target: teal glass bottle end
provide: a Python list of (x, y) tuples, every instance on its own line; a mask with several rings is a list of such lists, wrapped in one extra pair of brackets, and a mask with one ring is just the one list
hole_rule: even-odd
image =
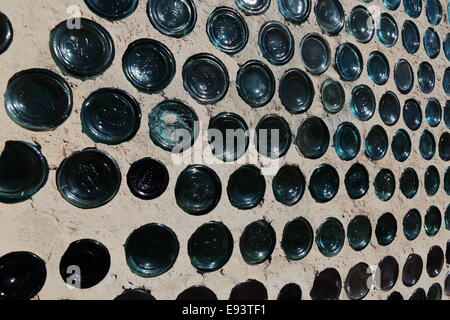
[(283, 230), (281, 245), (287, 259), (292, 260), (299, 260), (303, 258), (308, 254), (312, 247), (314, 236), (312, 228), (310, 224), (306, 219), (302, 217), (298, 217), (288, 222), (285, 226)]
[(319, 250), (324, 256), (329, 257), (336, 256), (341, 250), (343, 246), (345, 239), (345, 232), (343, 226), (340, 221), (335, 218), (328, 218), (322, 222), (316, 232), (315, 241), (317, 246)]
[(372, 229), (370, 221), (368, 217), (363, 215), (358, 215), (352, 219), (349, 223), (347, 227), (347, 239), (349, 244), (352, 249), (356, 251), (360, 251), (364, 249), (369, 243), (372, 235)]
[(140, 0), (138, 0), (84, 0), (85, 3), (91, 11), (101, 17), (111, 21), (116, 21), (121, 20), (131, 15), (136, 9)]
[(147, 15), (153, 27), (164, 35), (176, 38), (180, 38), (189, 34), (193, 29), (197, 20), (197, 12), (195, 4), (192, 0), (153, 0), (147, 2)]
[(164, 225), (155, 223), (150, 223), (135, 230), (129, 235), (124, 245), (126, 261), (131, 272), (139, 276), (146, 278), (158, 276), (168, 271), (173, 265), (178, 257), (179, 249), (179, 243), (176, 234), (168, 227)]
[(387, 212), (380, 217), (377, 222), (375, 232), (376, 237), (378, 244), (382, 246), (386, 246), (392, 243), (396, 236), (397, 230), (397, 223), (395, 217), (391, 213)]
[(261, 263), (270, 258), (271, 255), (275, 247), (276, 241), (276, 236), (273, 227), (265, 220), (258, 220), (247, 225), (240, 238), (239, 244), (242, 257), (246, 263), (253, 265)]
[(276, 200), (281, 203), (288, 206), (292, 206), (299, 202), (303, 196), (306, 187), (305, 184), (306, 184), (305, 179), (302, 173), (298, 167), (293, 165), (286, 165), (281, 167), (273, 179), (272, 186), (273, 192)]
[(338, 173), (335, 168), (328, 164), (322, 164), (315, 168), (311, 176), (308, 187), (311, 194), (315, 201), (319, 203), (323, 203), (331, 201), (336, 195), (338, 191), (339, 187), (339, 177)]
[(227, 192), (229, 200), (232, 206), (242, 210), (248, 210), (257, 206), (262, 202), (266, 188), (266, 184), (264, 176), (262, 174), (260, 169), (252, 165), (244, 165), (232, 173), (228, 181)]
[(120, 169), (116, 161), (106, 152), (93, 148), (87, 148), (81, 151), (76, 151), (62, 161), (56, 173), (56, 183), (59, 191), (62, 197), (71, 204), (82, 209), (89, 209), (99, 207), (106, 204), (114, 198), (120, 188), (121, 180), (121, 176)]
[(177, 204), (182, 210), (189, 214), (197, 216), (204, 215), (212, 211), (217, 205), (220, 200), (222, 189), (220, 180), (217, 174), (209, 167), (202, 165), (191, 165), (181, 172), (177, 180), (175, 188), (175, 196)]
[(46, 159), (42, 153), (39, 146), (27, 142), (19, 141), (6, 141), (3, 151), (0, 156), (0, 202), (7, 203), (16, 203), (25, 201), (29, 199), (41, 189), (47, 181), (49, 173), (49, 167)]
[(178, 100), (172, 100), (168, 99), (160, 103), (152, 109), (148, 116), (149, 130), (150, 139), (152, 140), (154, 144), (167, 151), (178, 153), (188, 149), (193, 145), (198, 135), (198, 116), (191, 107)]
[(189, 239), (187, 247), (188, 253), (192, 266), (201, 272), (213, 272), (223, 267), (228, 261), (231, 256), (233, 249), (233, 240), (230, 230), (221, 222), (211, 221), (200, 226), (192, 235)]
[(83, 132), (87, 135), (95, 142), (111, 145), (116, 145), (131, 140), (135, 135), (139, 129), (141, 118), (141, 110), (139, 104), (134, 97), (122, 90), (113, 88), (104, 88), (93, 92), (83, 103), (80, 115)]
[(330, 113), (333, 114), (337, 113), (342, 110), (345, 104), (345, 92), (340, 82), (333, 79), (327, 79), (322, 83), (320, 93), (321, 91), (321, 101), (325, 110)]

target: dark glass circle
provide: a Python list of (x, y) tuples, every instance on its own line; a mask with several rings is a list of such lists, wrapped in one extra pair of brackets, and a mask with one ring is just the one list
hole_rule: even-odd
[(327, 268), (316, 275), (313, 284), (310, 294), (312, 300), (338, 300), (342, 287), (342, 281), (339, 273), (336, 269), (332, 268)]
[(363, 68), (363, 61), (361, 53), (357, 47), (351, 43), (347, 42), (342, 44), (338, 47), (335, 55), (335, 59), (336, 67), (341, 79), (345, 81), (353, 81), (357, 80), (360, 76), (362, 72)]
[(137, 197), (144, 200), (151, 200), (157, 198), (163, 194), (167, 188), (169, 181), (169, 173), (165, 165), (158, 160), (148, 157), (135, 161), (129, 168), (127, 175), (127, 184), (132, 194)]
[(279, 86), (279, 95), (282, 105), (286, 108), (288, 112), (296, 114), (306, 112), (310, 107), (313, 101), (315, 93), (313, 83), (307, 74), (300, 69), (292, 68), (285, 72), (280, 79)]
[(203, 165), (191, 165), (181, 172), (177, 180), (175, 188), (175, 196), (177, 205), (188, 214), (197, 216), (204, 215), (212, 211), (217, 205), (221, 197), (222, 189), (220, 179), (213, 169)]
[(417, 238), (420, 233), (420, 232), (422, 225), (422, 220), (419, 211), (416, 209), (410, 209), (406, 214), (403, 219), (403, 233), (406, 239), (410, 241), (411, 241)]
[(393, 137), (391, 145), (392, 152), (396, 160), (400, 162), (404, 162), (409, 156), (411, 152), (412, 145), (411, 140), (406, 130), (400, 129), (398, 130), (397, 130)]
[(423, 93), (427, 94), (432, 92), (435, 86), (435, 74), (433, 68), (431, 64), (427, 62), (422, 62), (419, 66), (417, 73), (419, 87)]
[(262, 26), (259, 32), (258, 43), (263, 57), (268, 60), (271, 64), (278, 65), (284, 65), (290, 61), (294, 53), (294, 39), (289, 29), (282, 23), (275, 21), (267, 21)]
[(424, 179), (424, 184), (426, 192), (428, 196), (432, 196), (436, 194), (439, 188), (440, 184), (440, 178), (438, 169), (434, 166), (432, 165), (427, 168), (425, 172)]
[(350, 109), (352, 113), (358, 120), (365, 121), (369, 120), (373, 115), (376, 108), (376, 104), (375, 97), (372, 90), (368, 86), (364, 85), (359, 85), (353, 88), (350, 103)]
[(302, 296), (302, 291), (299, 285), (298, 285), (294, 283), (289, 283), (284, 286), (280, 291), (278, 295), (277, 300), (282, 301), (296, 301), (301, 300)]
[(383, 201), (387, 201), (391, 199), (395, 191), (396, 184), (395, 183), (395, 177), (392, 171), (388, 169), (382, 169), (377, 174), (373, 183), (375, 191), (377, 198)]
[(416, 288), (410, 297), (409, 300), (425, 300), (426, 298), (426, 294), (424, 289), (422, 288)]
[(300, 44), (300, 54), (301, 60), (307, 71), (315, 75), (323, 74), (328, 68), (330, 64), (331, 60), (331, 53), (329, 45), (326, 39), (316, 33), (309, 33), (304, 36)]
[(449, 96), (450, 94), (450, 67), (447, 67), (444, 72), (442, 80), (442, 86), (447, 96)]
[(231, 291), (230, 295), (229, 300), (251, 300), (256, 301), (267, 300), (268, 297), (267, 290), (264, 285), (260, 282), (256, 280), (252, 279), (248, 279), (247, 281), (237, 284)]
[(262, 155), (273, 159), (283, 157), (288, 151), (291, 145), (292, 139), (292, 134), (288, 122), (282, 117), (275, 114), (268, 114), (259, 121), (255, 129), (255, 141), (254, 141), (257, 151)]
[(446, 58), (450, 61), (450, 31), (446, 36), (443, 42), (443, 47)]
[(125, 75), (129, 82), (137, 89), (142, 92), (150, 94), (159, 92), (168, 86), (171, 82), (175, 74), (176, 68), (175, 58), (169, 49), (162, 43), (156, 40), (150, 39), (140, 39), (131, 43), (126, 50), (122, 59), (122, 68)]
[(335, 218), (329, 217), (323, 221), (317, 230), (315, 240), (317, 246), (319, 250), (324, 256), (329, 257), (336, 256), (341, 250), (344, 244), (345, 238), (345, 233), (344, 228), (340, 221)]
[(312, 228), (310, 224), (306, 219), (302, 217), (298, 217), (289, 221), (285, 226), (283, 230), (281, 245), (287, 259), (292, 260), (299, 260), (303, 258), (308, 254), (311, 249), (313, 242), (314, 237)]
[(436, 149), (436, 143), (434, 139), (433, 135), (430, 131), (426, 130), (424, 130), (421, 135), (420, 137), (419, 144), (419, 150), (422, 157), (426, 160), (431, 160), (434, 156)]
[(83, 239), (71, 243), (61, 258), (59, 266), (59, 271), (62, 278), (65, 283), (72, 287), (84, 289), (90, 288), (101, 282), (109, 272), (111, 261), (110, 255), (108, 249), (101, 243), (95, 240), (89, 239)]
[(239, 95), (246, 103), (255, 108), (264, 106), (271, 101), (274, 95), (276, 85), (274, 75), (268, 66), (262, 62), (257, 60), (249, 60), (239, 68), (237, 75), (236, 82), (237, 90)]
[(407, 258), (403, 267), (402, 272), (402, 281), (405, 286), (410, 287), (414, 286), (418, 281), (420, 278), (423, 268), (423, 262), (422, 258), (418, 255), (414, 253), (411, 253)]
[(395, 10), (400, 6), (401, 0), (382, 0), (383, 3), (386, 8), (390, 10)]
[(408, 53), (412, 55), (417, 52), (420, 46), (420, 36), (419, 31), (416, 25), (413, 21), (409, 20), (405, 20), (402, 27), (402, 42), (403, 46), (407, 52)]
[(185, 36), (191, 32), (196, 24), (197, 16), (196, 6), (192, 0), (152, 0), (147, 2), (147, 14), (151, 23), (152, 23), (153, 27), (163, 34), (171, 37), (180, 38)]
[[(446, 230), (450, 230), (450, 204), (449, 204), (446, 209), (444, 215), (444, 225)], [(447, 258), (448, 264), (450, 264), (450, 247), (449, 247), (448, 247), (446, 256), (448, 256), (448, 260)], [(449, 242), (448, 245), (449, 246), (450, 244)]]
[(73, 27), (65, 20), (57, 25), (50, 33), (50, 52), (55, 62), (64, 74), (83, 79), (98, 76), (108, 69), (114, 60), (115, 52), (114, 43), (112, 38), (108, 31), (99, 24), (88, 19), (80, 18), (80, 27)]
[(158, 276), (169, 270), (173, 265), (178, 257), (179, 249), (179, 243), (176, 234), (168, 227), (161, 224), (151, 223), (140, 227), (132, 232), (128, 237), (124, 245), (126, 260), (130, 271), (137, 275), (145, 278)]
[(315, 168), (310, 178), (309, 185), (309, 190), (312, 196), (316, 202), (320, 203), (324, 203), (330, 201), (334, 198), (338, 191), (339, 187), (339, 177), (338, 173), (335, 168), (328, 164), (322, 164)]
[(369, 175), (365, 167), (359, 163), (355, 163), (350, 167), (345, 176), (345, 180), (344, 181), (347, 193), (351, 199), (359, 199), (363, 197), (367, 193), (369, 186)]
[(114, 88), (104, 88), (91, 93), (87, 99), (83, 103), (80, 115), (81, 119), (82, 129), (85, 134), (95, 142), (111, 145), (116, 145), (132, 139), (139, 129), (141, 120), (141, 110), (139, 104), (134, 97), (125, 91)]
[(243, 165), (232, 173), (228, 181), (227, 192), (230, 203), (235, 207), (242, 210), (246, 210), (251, 209), (259, 205), (262, 201), (265, 193), (266, 185), (265, 179), (261, 172), (261, 170), (253, 165)]
[(235, 0), (235, 3), (238, 8), (246, 15), (258, 15), (264, 13), (269, 8), (271, 1), (272, 0)]
[(276, 200), (281, 203), (288, 206), (292, 206), (299, 202), (303, 196), (306, 186), (305, 178), (300, 170), (297, 166), (293, 165), (285, 165), (279, 169), (272, 182), (272, 189)]
[(40, 257), (33, 253), (22, 251), (20, 252), (11, 252), (0, 257), (0, 300), (29, 300), (36, 296), (44, 286), (47, 277), (46, 264)]
[(370, 267), (366, 263), (360, 262), (352, 267), (349, 271), (345, 280), (344, 285), (345, 290), (348, 297), (353, 300), (358, 300), (362, 299), (366, 296), (370, 289), (370, 285), (372, 277), (372, 273)]
[(275, 247), (276, 241), (276, 235), (274, 229), (266, 220), (262, 219), (251, 223), (246, 227), (241, 235), (239, 244), (240, 248), (240, 251), (245, 262), (252, 265), (259, 264), (269, 259)]
[(204, 286), (192, 286), (186, 289), (177, 296), (176, 300), (187, 301), (187, 300), (192, 301), (213, 301), (217, 300), (217, 297), (215, 293), (210, 289)]
[(444, 161), (449, 161), (450, 159), (450, 134), (449, 132), (445, 132), (440, 136), (439, 143), (439, 157)]
[(39, 146), (23, 141), (6, 141), (2, 152), (0, 156), (0, 202), (5, 203), (16, 203), (25, 201), (29, 199), (41, 189), (47, 181), (49, 173), (49, 167), (46, 159)]
[(430, 24), (434, 25), (438, 25), (440, 22), (442, 18), (442, 8), (441, 4), (439, 0), (426, 0), (426, 4), (425, 6), (427, 19)]
[(198, 123), (198, 117), (192, 108), (180, 101), (176, 100), (165, 100), (160, 103), (150, 111), (148, 116), (149, 126), (149, 135), (154, 144), (167, 151), (170, 151), (176, 153), (181, 152), (191, 147), (194, 143), (199, 133)]
[(419, 104), (416, 100), (412, 99), (407, 99), (403, 107), (403, 119), (405, 123), (409, 129), (414, 131), (418, 129), (421, 125), (422, 121), (422, 113), (421, 108)]
[(216, 57), (208, 53), (199, 53), (188, 58), (183, 67), (182, 73), (183, 79), (183, 84), (186, 91), (198, 102), (202, 104), (212, 104), (216, 103), (225, 97), (229, 87), (229, 75), (224, 63)]
[(376, 276), (377, 281), (379, 281), (378, 286), (382, 291), (388, 291), (392, 289), (397, 281), (399, 273), (399, 266), (395, 258), (391, 256), (386, 256), (378, 263), (377, 270), (378, 274)]
[(422, 0), (403, 0), (404, 10), (409, 16), (413, 18), (417, 18), (420, 16), (422, 9)]
[(358, 130), (352, 123), (348, 122), (343, 122), (337, 128), (333, 138), (333, 144), (336, 152), (340, 159), (347, 161), (351, 160), (355, 158), (359, 152), (361, 144), (361, 140), (360, 135)]
[(150, 291), (147, 290), (142, 288), (137, 288), (139, 289), (125, 289), (121, 294), (117, 296), (114, 300), (129, 300), (133, 301), (146, 300), (151, 300), (149, 301), (157, 300), (153, 296)]
[(379, 102), (379, 111), (380, 117), (384, 124), (391, 126), (397, 123), (397, 122), (400, 117), (400, 104), (399, 100), (393, 91), (388, 91), (384, 93)]
[(320, 89), (321, 95), (321, 101), (326, 111), (330, 113), (334, 114), (340, 111), (344, 107), (345, 101), (345, 93), (344, 89), (341, 84), (337, 81), (332, 79), (326, 79), (322, 84)]
[(394, 292), (391, 292), (387, 298), (387, 300), (392, 301), (403, 301), (404, 299), (402, 295), (397, 291), (392, 291)]
[(442, 116), (442, 111), (441, 106), (439, 102), (436, 98), (429, 98), (426, 103), (425, 110), (425, 118), (427, 122), (431, 127), (435, 127), (438, 126), (441, 120)]
[(84, 0), (85, 3), (92, 12), (101, 17), (111, 21), (117, 21), (125, 18), (131, 15), (136, 9), (140, 0), (122, 0), (118, 1), (104, 0)]
[(439, 55), (440, 51), (440, 39), (438, 33), (432, 28), (430, 27), (426, 29), (426, 30), (423, 37), (423, 43), (425, 51), (429, 58), (433, 59), (437, 57)]
[(358, 5), (352, 9), (349, 15), (347, 22), (349, 33), (353, 35), (358, 42), (365, 43), (369, 42), (372, 38), (374, 34), (374, 29), (375, 24), (371, 14), (367, 9), (367, 8), (361, 5)]
[(62, 161), (56, 173), (56, 182), (58, 190), (63, 198), (74, 206), (85, 209), (94, 208), (104, 205), (113, 199), (119, 190), (121, 182), (121, 175), (119, 167), (116, 161), (106, 152), (93, 148), (87, 148), (81, 151), (76, 151)]
[(208, 131), (208, 140), (213, 154), (218, 158), (226, 162), (230, 161), (234, 161), (240, 158), (247, 150), (249, 143), (249, 136), (248, 127), (244, 119), (237, 114), (229, 112), (223, 112), (211, 118), (209, 122)]
[(417, 174), (415, 170), (414, 169), (409, 167), (405, 169), (402, 173), (400, 177), (400, 189), (403, 195), (408, 199), (412, 199), (417, 193), (419, 185), (419, 179)]
[(351, 248), (356, 251), (360, 251), (367, 247), (370, 241), (372, 234), (372, 229), (370, 221), (368, 217), (363, 215), (357, 215), (350, 221), (347, 227), (347, 236), (348, 242)]
[(14, 33), (12, 25), (9, 19), (4, 13), (0, 12), (0, 54), (4, 53), (8, 49), (12, 42)]
[(369, 76), (375, 84), (380, 85), (384, 85), (389, 78), (390, 69), (388, 60), (384, 54), (378, 51), (373, 51), (369, 56), (367, 62), (367, 71)]
[(397, 42), (399, 34), (398, 33), (398, 29), (397, 24), (394, 18), (390, 14), (386, 13), (381, 13), (379, 23), (379, 27), (377, 30), (377, 38), (381, 43), (387, 47), (393, 47)]
[(424, 227), (426, 234), (430, 237), (432, 237), (436, 235), (439, 231), (441, 226), (442, 220), (441, 214), (439, 209), (435, 206), (430, 206), (427, 210), (424, 220)]
[(9, 117), (18, 125), (26, 129), (34, 131), (47, 131), (54, 130), (66, 120), (70, 115), (72, 110), (73, 102), (72, 90), (68, 84), (63, 78), (49, 70), (43, 69), (29, 69), (17, 73), (9, 80), (4, 97), (6, 111)]
[(447, 167), (447, 168), (444, 175), (444, 189), (447, 195), (450, 195), (450, 167)]
[(397, 230), (397, 223), (395, 217), (391, 213), (387, 212), (382, 215), (377, 221), (375, 232), (378, 244), (382, 246), (386, 246), (392, 243), (396, 236)]
[(300, 151), (302, 155), (306, 158), (313, 159), (317, 159), (323, 156), (326, 152), (328, 148), (330, 140), (330, 134), (327, 126), (324, 121), (320, 118), (315, 116), (310, 116), (303, 121), (299, 127), (297, 131), (296, 144)]
[(310, 13), (311, 8), (311, 4), (310, 0), (277, 0), (278, 8), (280, 12), (286, 20), (292, 23), (297, 24), (303, 23), (308, 17)]
[(222, 6), (214, 9), (214, 10), (209, 16), (207, 21), (206, 28), (209, 39), (214, 46), (223, 52), (232, 55), (241, 51), (246, 45), (248, 41), (249, 31), (246, 23), (243, 17), (235, 10), (229, 7)]
[(427, 256), (426, 269), (429, 276), (433, 278), (439, 275), (442, 270), (444, 262), (444, 253), (440, 246), (434, 245), (436, 246), (432, 246), (428, 252)]
[(388, 147), (388, 137), (386, 132), (381, 125), (374, 125), (370, 130), (366, 137), (365, 142), (365, 152), (368, 158), (375, 161), (380, 160), (385, 157)]
[(202, 272), (211, 272), (222, 268), (228, 261), (231, 256), (233, 249), (233, 238), (228, 228), (221, 222), (211, 221), (202, 225), (193, 233), (188, 242), (188, 253), (192, 266)]
[(316, 18), (317, 23), (321, 29), (325, 34), (331, 35), (335, 35), (339, 33), (343, 29), (345, 17), (343, 8), (339, 0), (318, 0), (315, 4), (314, 10)]
[(446, 295), (446, 296), (450, 296), (450, 272), (447, 272), (444, 282), (444, 291)]
[(399, 59), (394, 67), (394, 79), (396, 86), (400, 93), (405, 94), (409, 93), (412, 90), (414, 82), (414, 75), (410, 63), (404, 59)]
[(434, 283), (430, 286), (426, 296), (427, 301), (428, 300), (442, 300), (442, 288), (440, 284), (436, 282), (437, 283)]

